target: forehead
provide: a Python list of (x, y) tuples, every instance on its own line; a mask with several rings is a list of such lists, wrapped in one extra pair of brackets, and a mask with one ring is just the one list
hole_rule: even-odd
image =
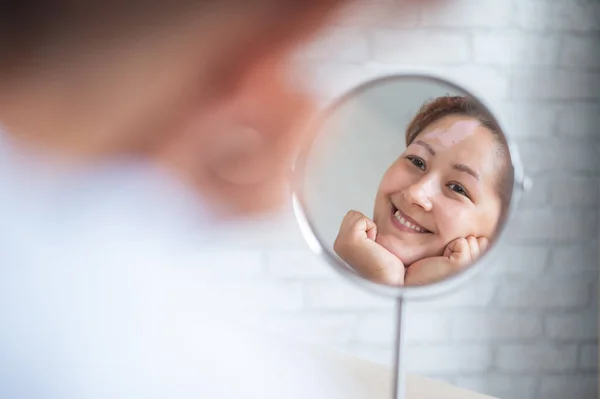
[(459, 115), (450, 115), (439, 119), (427, 126), (415, 139), (412, 145), (417, 145), (418, 140), (428, 144), (435, 153), (435, 158), (449, 164), (464, 164), (477, 172), (483, 178), (487, 176), (486, 180), (495, 181), (494, 177), (500, 172), (497, 150), (497, 145), (494, 139), (493, 133), (476, 119), (471, 117)]

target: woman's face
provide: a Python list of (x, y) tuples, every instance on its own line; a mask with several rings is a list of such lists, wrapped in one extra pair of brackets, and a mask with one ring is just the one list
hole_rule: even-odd
[(451, 115), (438, 119), (423, 130), (406, 150), (389, 168), (384, 175), (377, 192), (373, 219), (378, 228), (377, 242), (399, 258), (407, 266), (418, 260), (442, 254), (447, 244), (457, 238), (471, 235), (491, 239), (498, 221), (501, 208), (500, 198), (496, 188), (501, 165), (492, 133), (475, 119), (460, 115)]

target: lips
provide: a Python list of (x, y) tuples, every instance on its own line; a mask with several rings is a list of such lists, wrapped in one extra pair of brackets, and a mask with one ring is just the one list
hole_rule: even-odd
[(428, 230), (409, 217), (393, 205), (393, 216), (395, 224), (404, 230), (412, 231), (412, 232), (424, 234), (432, 232)]

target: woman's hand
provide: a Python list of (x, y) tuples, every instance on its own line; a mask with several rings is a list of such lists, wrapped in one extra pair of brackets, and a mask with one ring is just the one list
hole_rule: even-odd
[(359, 274), (370, 281), (388, 285), (403, 285), (405, 269), (403, 263), (395, 256), (375, 241), (377, 236), (377, 227), (375, 223), (360, 212), (354, 211), (349, 211), (344, 218), (340, 227), (339, 232), (334, 244), (334, 251)]
[(489, 242), (487, 238), (469, 236), (466, 238), (458, 238), (450, 242), (446, 247), (442, 256), (422, 259), (414, 263), (407, 269), (405, 279), (405, 285), (409, 286), (430, 284), (444, 279), (462, 270), (476, 261), (483, 252), (487, 249)]

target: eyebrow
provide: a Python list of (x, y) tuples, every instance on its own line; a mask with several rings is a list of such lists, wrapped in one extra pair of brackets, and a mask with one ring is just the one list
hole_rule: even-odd
[(425, 148), (426, 148), (429, 153), (433, 156), (437, 155), (436, 154), (435, 150), (428, 144), (420, 140), (416, 140), (415, 143), (416, 144), (420, 145)]
[(466, 165), (462, 164), (455, 164), (453, 168), (460, 171), (465, 172), (469, 174), (475, 178), (475, 179), (479, 180), (479, 174), (476, 172), (471, 168)]
[[(460, 171), (467, 173), (472, 176), (476, 179), (479, 180), (479, 174), (473, 170), (473, 169), (466, 165), (462, 164), (457, 164), (453, 166), (454, 169)], [(414, 143), (419, 145), (423, 147), (433, 156), (437, 155), (436, 154), (435, 150), (428, 144), (420, 140), (416, 140)]]

